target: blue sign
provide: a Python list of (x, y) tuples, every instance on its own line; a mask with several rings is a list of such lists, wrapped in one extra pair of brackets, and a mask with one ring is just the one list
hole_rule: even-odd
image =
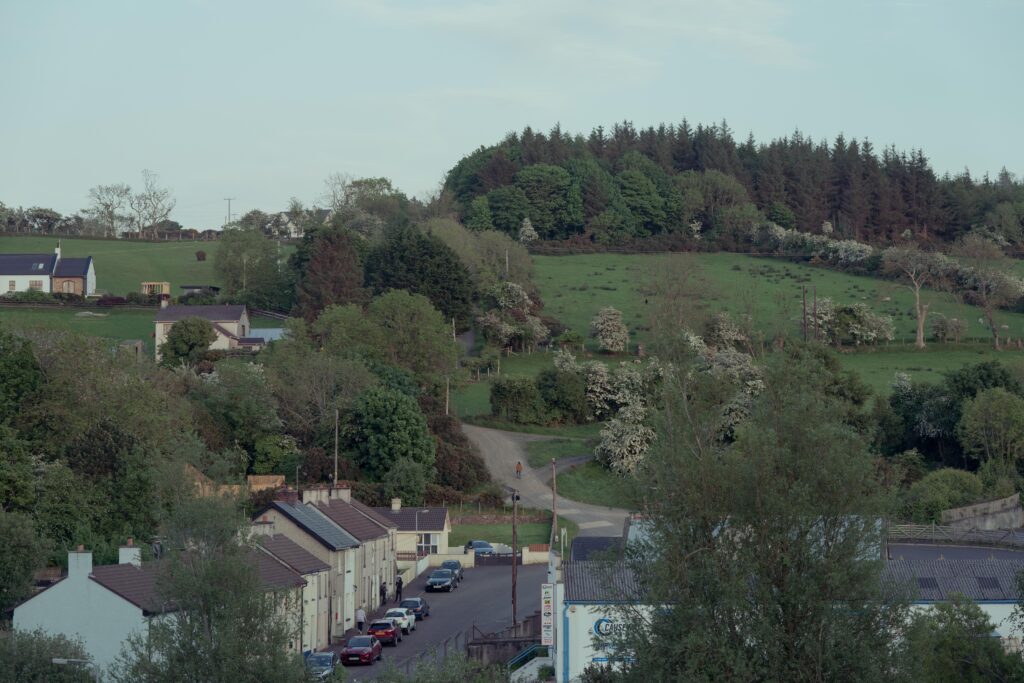
[(595, 635), (599, 637), (606, 637), (612, 634), (614, 627), (613, 622), (607, 618), (601, 618), (594, 623), (593, 630)]

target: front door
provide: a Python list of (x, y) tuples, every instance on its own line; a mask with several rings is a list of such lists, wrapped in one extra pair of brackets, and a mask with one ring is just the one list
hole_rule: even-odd
[(74, 283), (69, 280), (65, 280), (62, 284), (62, 289), (63, 293), (68, 294), (74, 293)]

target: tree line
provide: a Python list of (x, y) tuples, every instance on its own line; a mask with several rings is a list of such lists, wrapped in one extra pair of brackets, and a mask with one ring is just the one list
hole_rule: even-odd
[(751, 136), (739, 143), (726, 123), (692, 126), (684, 119), (682, 123), (637, 129), (629, 122), (594, 129), (588, 136), (568, 134), (556, 126), (547, 134), (528, 128), (468, 154), (447, 173), (444, 188), (464, 222), (471, 228), (494, 228), (515, 235), (527, 216), (543, 240), (582, 239), (612, 243), (659, 235), (700, 233), (712, 239), (728, 229), (728, 223), (755, 215), (789, 229), (819, 234), (827, 224), (838, 237), (867, 242), (890, 242), (902, 238), (922, 242), (949, 243), (969, 232), (980, 232), (1007, 245), (1018, 245), (1024, 229), (1024, 185), (1004, 167), (995, 178), (972, 176), (970, 172), (938, 175), (921, 149), (903, 153), (891, 145), (878, 152), (869, 140), (848, 139), (840, 133), (833, 142), (815, 141), (798, 130), (788, 136), (760, 143)]

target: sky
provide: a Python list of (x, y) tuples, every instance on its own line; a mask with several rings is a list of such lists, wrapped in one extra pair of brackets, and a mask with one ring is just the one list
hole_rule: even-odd
[(876, 147), (922, 148), (938, 173), (1024, 171), (1024, 89), (1020, 88), (1024, 3), (1017, 0), (909, 1), (893, 0), (515, 0), (511, 1), (263, 0), (0, 0), (0, 201), (9, 206), (45, 206), (68, 214), (87, 207), (89, 187), (118, 182), (140, 185), (142, 169), (153, 170), (178, 201), (172, 217), (188, 227), (217, 228), (224, 222), (230, 196), (235, 217), (251, 209), (286, 210), (290, 196), (315, 204), (327, 175), (386, 176), (410, 196), (429, 197), (459, 158), (526, 126), (583, 133), (627, 119), (639, 127), (689, 120), (691, 124), (727, 121), (737, 136), (767, 141), (799, 130), (815, 139), (869, 138)]

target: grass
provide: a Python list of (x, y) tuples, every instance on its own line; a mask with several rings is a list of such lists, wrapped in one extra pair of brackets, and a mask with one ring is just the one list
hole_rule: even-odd
[(596, 462), (588, 462), (582, 465), (573, 466), (569, 470), (558, 475), (557, 487), (559, 496), (575, 501), (594, 505), (630, 509), (634, 507), (628, 483)]
[(941, 345), (936, 344), (919, 351), (911, 346), (894, 346), (871, 352), (845, 353), (840, 355), (840, 361), (845, 368), (855, 371), (877, 392), (884, 395), (889, 393), (895, 374), (902, 371), (916, 381), (940, 382), (944, 375), (965, 365), (996, 359), (1020, 375), (1024, 375), (1024, 353), (1015, 349), (997, 352), (984, 343), (965, 346)]
[(564, 425), (548, 426), (515, 424), (501, 419), (493, 418), (489, 416), (463, 416), (463, 421), (469, 424), (507, 431), (560, 437), (565, 438), (587, 439), (597, 437), (604, 423), (592, 423), (581, 425)]
[[(217, 247), (217, 242), (200, 241), (150, 243), (127, 240), (94, 240), (60, 238), (62, 255), (66, 257), (93, 256), (98, 291), (120, 295), (139, 290), (141, 281), (167, 281), (171, 283), (173, 295), (181, 294), (180, 284), (220, 284), (213, 270), (213, 260)], [(0, 237), (0, 253), (52, 253), (59, 238), (34, 236)], [(204, 250), (208, 257), (203, 263), (196, 260), (195, 251)]]
[[(36, 328), (65, 330), (87, 335), (105, 338), (115, 341), (141, 339), (148, 352), (153, 352), (154, 318), (157, 310), (131, 310), (105, 309), (3, 307), (0, 311), (0, 324), (12, 328)], [(254, 316), (251, 320), (253, 327), (281, 327), (280, 321)], [(80, 315), (87, 312), (99, 315)]]
[(526, 444), (526, 448), (528, 455), (528, 464), (534, 468), (549, 465), (552, 459), (558, 460), (583, 455), (589, 455), (593, 453), (594, 443), (590, 440), (585, 441), (564, 439), (544, 440), (532, 441)]
[[(456, 548), (463, 546), (470, 540), (485, 540), (492, 543), (500, 543), (511, 546), (512, 542), (512, 525), (510, 521), (487, 524), (459, 524), (453, 525), (449, 538), (449, 548)], [(551, 521), (518, 523), (517, 540), (519, 546), (534, 544), (548, 544), (550, 539)], [(578, 532), (578, 527), (573, 521), (559, 517), (559, 528), (566, 530), (568, 543)]]

